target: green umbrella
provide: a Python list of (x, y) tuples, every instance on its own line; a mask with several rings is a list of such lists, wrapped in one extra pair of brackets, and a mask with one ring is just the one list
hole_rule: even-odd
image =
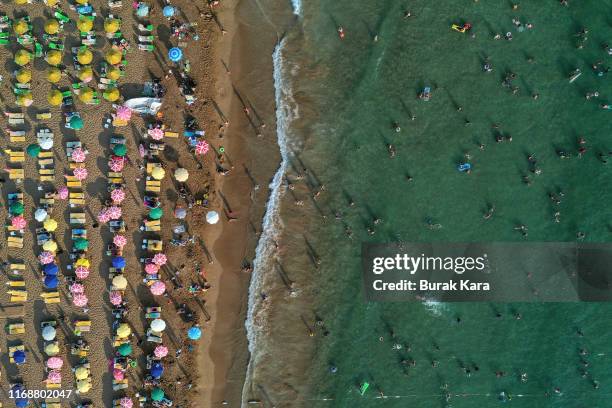
[(126, 356), (130, 355), (132, 352), (132, 348), (130, 344), (128, 343), (124, 343), (119, 346), (118, 351), (120, 355), (125, 357)]
[(151, 399), (154, 401), (160, 401), (164, 398), (165, 394), (163, 390), (159, 388), (154, 388), (151, 393)]
[(149, 218), (153, 220), (157, 220), (161, 218), (163, 214), (163, 210), (161, 208), (157, 207), (156, 208), (152, 208), (149, 213)]
[(10, 205), (9, 210), (12, 215), (19, 215), (23, 214), (24, 210), (24, 207), (22, 203), (18, 202), (14, 202)]
[(78, 250), (86, 250), (88, 247), (88, 240), (83, 238), (79, 238), (74, 241), (74, 248)]
[(37, 144), (30, 144), (26, 149), (27, 154), (32, 157), (38, 157), (41, 151), (41, 147)]
[(79, 130), (83, 128), (83, 121), (80, 116), (73, 115), (70, 119), (69, 124), (70, 122), (70, 128), (77, 130)]
[(113, 149), (114, 154), (118, 156), (125, 156), (127, 152), (127, 149), (125, 145), (121, 144), (117, 144)]

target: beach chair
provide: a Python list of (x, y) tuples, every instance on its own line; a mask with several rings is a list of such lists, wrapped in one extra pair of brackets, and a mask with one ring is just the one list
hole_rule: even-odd
[(161, 229), (161, 224), (160, 220), (145, 220), (144, 223), (144, 230), (148, 232), (153, 232), (160, 231)]
[(148, 319), (154, 319), (161, 318), (161, 314), (162, 308), (160, 307), (147, 307), (146, 309), (145, 318)]
[(36, 119), (39, 120), (50, 120), (52, 117), (51, 112), (40, 112), (36, 114)]
[(129, 382), (127, 378), (122, 379), (124, 380), (113, 380), (113, 391), (117, 391), (128, 388), (129, 384)]
[(24, 177), (24, 169), (20, 168), (9, 168), (7, 170), (9, 174), (9, 180), (13, 180), (17, 183), (21, 183), (23, 181)]
[(17, 288), (17, 289), (21, 288), (25, 288), (25, 281), (21, 279), (12, 279), (5, 283), (11, 288)]
[(23, 125), (25, 122), (25, 114), (21, 112), (6, 112), (5, 110), (4, 115), (7, 117), (9, 125), (13, 126), (18, 125)]
[(21, 150), (17, 150), (5, 149), (4, 152), (8, 155), (8, 159), (10, 163), (21, 163), (25, 161), (25, 152)]
[(17, 276), (21, 276), (25, 270), (25, 264), (21, 263), (10, 263), (9, 265), (9, 269), (12, 275)]
[(9, 236), (7, 239), (7, 246), (8, 248), (12, 248), (23, 249), (23, 237), (13, 236)]
[(73, 343), (71, 347), (71, 354), (80, 358), (84, 358), (88, 356), (87, 355), (90, 349), (89, 345), (83, 342), (81, 343)]
[(157, 193), (161, 191), (161, 181), (150, 179), (152, 180), (146, 180), (145, 189), (146, 192), (152, 192)]
[(122, 220), (113, 220), (109, 222), (109, 227), (111, 232), (116, 233), (121, 232), (125, 232), (126, 228), (125, 226), (125, 222)]
[(7, 130), (7, 131), (9, 135), (9, 139), (11, 143), (22, 143), (26, 141), (25, 135), (25, 131), (21, 130), (9, 130), (11, 129)]
[(48, 211), (53, 208), (55, 201), (55, 194), (52, 192), (45, 192), (45, 193), (44, 197), (40, 199), (39, 205), (50, 213), (52, 211)]
[(15, 363), (14, 358), (14, 353), (19, 350), (25, 352), (25, 346), (22, 344), (17, 344), (19, 345), (10, 346), (8, 347), (9, 353), (9, 358), (10, 362), (14, 364)]
[(74, 240), (81, 238), (87, 239), (87, 230), (82, 228), (76, 228), (71, 230), (71, 238)]
[(85, 213), (70, 213), (70, 224), (75, 225), (82, 225), (86, 223), (86, 218)]
[(22, 322), (13, 322), (15, 323), (11, 323), (7, 324), (6, 329), (9, 335), (16, 335), (25, 334), (25, 324)]
[(69, 203), (71, 207), (80, 206), (86, 205), (85, 204), (85, 194), (82, 192), (70, 192), (69, 195)]
[(162, 251), (163, 246), (163, 242), (160, 240), (147, 239), (143, 239), (142, 242), (142, 249), (145, 249), (152, 252), (157, 252)]
[(107, 173), (108, 181), (111, 184), (116, 184), (123, 185), (124, 183), (122, 172), (114, 172), (110, 171)]
[[(62, 408), (61, 405), (61, 400), (55, 399), (44, 399), (46, 400), (41, 403), (41, 408)], [(61, 383), (60, 385), (59, 383), (60, 387), (57, 388), (61, 388)]]
[(171, 138), (177, 138), (179, 137), (179, 133), (177, 132), (169, 131), (165, 131), (164, 133), (164, 137)]
[(77, 336), (82, 336), (83, 334), (91, 331), (91, 321), (89, 320), (77, 320), (74, 322), (74, 326), (73, 333)]
[(58, 291), (51, 291), (47, 292), (43, 292), (39, 295), (42, 297), (45, 304), (54, 304), (59, 303), (61, 302), (60, 295)]
[(65, 175), (66, 183), (67, 187), (72, 188), (78, 188), (82, 187), (82, 182), (73, 175)]

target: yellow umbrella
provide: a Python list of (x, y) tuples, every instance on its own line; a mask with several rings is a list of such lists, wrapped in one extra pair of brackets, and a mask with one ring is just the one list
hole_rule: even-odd
[(120, 63), (122, 59), (122, 53), (118, 50), (114, 48), (107, 52), (105, 60), (112, 65), (116, 65)]
[(121, 74), (121, 70), (115, 67), (112, 67), (107, 70), (107, 77), (112, 80), (117, 80), (120, 78)]
[(30, 82), (32, 77), (32, 73), (30, 69), (21, 68), (16, 74), (16, 78), (19, 83), (25, 84)]
[(111, 18), (107, 18), (104, 23), (104, 29), (106, 33), (114, 33), (118, 31), (120, 27), (120, 21), (116, 19)]
[(177, 168), (175, 171), (174, 175), (176, 180), (180, 182), (184, 182), (188, 179), (189, 175), (188, 171), (184, 168)]
[(18, 5), (23, 5), (27, 3), (27, 0), (15, 0), (15, 4)]
[(57, 250), (58, 246), (56, 242), (52, 240), (47, 240), (43, 245), (43, 250), (45, 251), (54, 252)]
[(54, 7), (56, 4), (57, 6), (58, 0), (44, 0), (44, 2), (47, 6), (52, 7)]
[(120, 91), (116, 88), (111, 88), (104, 91), (103, 96), (105, 99), (111, 102), (114, 102), (118, 100), (120, 96)]
[(122, 275), (116, 275), (112, 280), (112, 285), (118, 289), (118, 290), (122, 290), (126, 288), (128, 283), (126, 278)]
[(29, 29), (29, 25), (26, 21), (19, 19), (21, 20), (16, 21), (14, 25), (13, 26), (14, 31), (16, 35), (22, 35), (26, 33)]
[(93, 55), (91, 51), (85, 48), (78, 50), (77, 58), (78, 62), (83, 65), (86, 65), (91, 63), (93, 59)]
[(78, 266), (82, 266), (86, 268), (87, 268), (90, 266), (90, 262), (88, 259), (84, 258), (80, 258), (75, 262), (75, 266), (78, 267)]
[(91, 67), (87, 66), (81, 69), (78, 74), (79, 79), (83, 82), (88, 82), (92, 80), (93, 78), (93, 71)]
[(53, 35), (58, 33), (60, 27), (59, 22), (55, 19), (51, 19), (47, 21), (46, 21), (44, 25), (44, 31), (48, 34)]
[(89, 19), (81, 17), (78, 21), (77, 23), (77, 27), (80, 32), (88, 32), (92, 30), (93, 26), (93, 21)]
[(60, 81), (62, 75), (60, 69), (53, 67), (48, 70), (47, 75), (47, 79), (52, 83), (56, 83)]
[(47, 218), (44, 222), (43, 225), (44, 229), (49, 232), (52, 232), (56, 230), (58, 225), (57, 221), (51, 218)]
[(90, 88), (84, 88), (86, 89), (82, 89), (79, 94), (79, 98), (82, 102), (86, 103), (92, 101), (94, 94), (93, 90)]
[(118, 327), (116, 331), (116, 335), (120, 338), (127, 338), (131, 333), (131, 328), (125, 323), (121, 323)]
[(33, 101), (32, 94), (29, 92), (24, 94), (17, 96), (16, 101), (17, 105), (27, 107), (31, 105), (32, 105)]
[(89, 3), (88, 2), (87, 0), (76, 0), (77, 3), (81, 5), (85, 5)]
[(77, 385), (76, 387), (78, 392), (82, 394), (84, 394), (88, 392), (91, 388), (91, 381), (87, 380), (81, 380), (77, 381)]
[(62, 104), (63, 98), (62, 93), (58, 90), (55, 89), (50, 91), (47, 98), (48, 102), (51, 106), (58, 106)]
[(154, 167), (152, 171), (151, 172), (151, 176), (156, 180), (161, 180), (163, 179), (165, 175), (165, 171), (163, 168), (159, 167)]
[(16, 64), (22, 66), (26, 65), (30, 62), (31, 58), (31, 54), (27, 51), (22, 49), (16, 52), (14, 60)]
[(75, 378), (78, 380), (83, 380), (89, 377), (89, 369), (83, 366), (80, 366), (76, 368), (75, 373)]
[(59, 354), (59, 346), (55, 343), (51, 343), (46, 346), (45, 345), (44, 352), (49, 356), (54, 356), (58, 354)]
[(52, 50), (48, 52), (46, 56), (46, 60), (49, 65), (55, 66), (59, 65), (62, 61), (62, 55), (60, 51), (56, 50)]

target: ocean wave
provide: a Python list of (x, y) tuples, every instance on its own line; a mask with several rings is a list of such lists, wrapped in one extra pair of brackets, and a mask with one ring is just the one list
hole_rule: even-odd
[(434, 300), (426, 300), (422, 302), (422, 303), (426, 310), (432, 314), (434, 316), (441, 316), (443, 313), (448, 311), (448, 304)]
[(293, 11), (294, 14), (298, 16), (300, 16), (302, 11), (302, 1), (300, 0), (291, 0)]

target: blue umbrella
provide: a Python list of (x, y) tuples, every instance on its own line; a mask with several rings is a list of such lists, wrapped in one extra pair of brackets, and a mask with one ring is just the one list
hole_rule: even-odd
[(57, 265), (53, 263), (49, 263), (51, 264), (46, 264), (43, 268), (45, 275), (57, 275), (59, 269)]
[(183, 53), (181, 49), (177, 47), (173, 47), (168, 51), (168, 55), (169, 59), (173, 62), (177, 62), (181, 60), (183, 55)]
[(17, 408), (25, 408), (28, 406), (29, 402), (27, 399), (22, 398), (18, 398), (16, 399), (15, 400), (15, 404)]
[(195, 325), (188, 330), (188, 338), (192, 340), (196, 340), (200, 339), (201, 335), (201, 329)]
[(58, 280), (56, 276), (54, 275), (47, 275), (46, 277), (45, 275), (44, 282), (45, 286), (50, 289), (54, 289), (57, 288), (58, 284)]
[(125, 260), (123, 257), (117, 256), (112, 259), (112, 266), (115, 268), (124, 268), (126, 264)]
[(159, 363), (154, 363), (156, 364), (153, 364), (150, 370), (150, 372), (151, 376), (155, 379), (159, 379), (162, 375), (164, 370), (163, 366)]
[(170, 5), (166, 5), (163, 9), (163, 16), (167, 18), (174, 16), (175, 12), (175, 8), (174, 7)]
[(26, 357), (25, 352), (21, 350), (18, 350), (13, 353), (13, 358), (16, 364), (21, 364), (25, 363), (26, 359)]

